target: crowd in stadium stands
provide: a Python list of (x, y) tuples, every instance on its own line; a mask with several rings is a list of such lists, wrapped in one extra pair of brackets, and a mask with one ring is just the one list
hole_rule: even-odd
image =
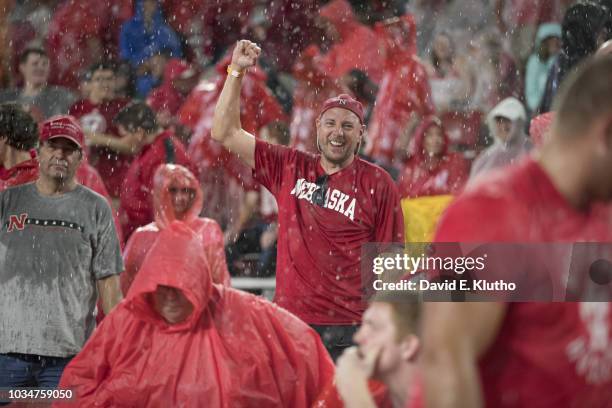
[[(566, 79), (596, 52), (603, 58), (612, 52), (612, 0), (214, 0), (5, 0), (0, 11), (0, 190), (44, 179), (38, 146), (51, 149), (54, 126), (70, 127), (82, 152), (73, 179), (103, 196), (113, 212), (103, 223), (114, 225), (125, 268), (119, 284), (125, 300), (114, 315), (101, 319), (111, 308), (103, 299), (88, 299), (88, 304), (98, 302), (98, 322), (104, 322), (64, 375), (63, 384), (81, 387), (84, 404), (103, 401), (113, 405), (112, 386), (97, 396), (100, 381), (109, 381), (129, 401), (139, 400), (129, 389), (157, 357), (169, 364), (166, 393), (209, 373), (211, 366), (188, 362), (208, 353), (218, 359), (235, 352), (233, 359), (215, 363), (216, 379), (206, 386), (228, 389), (213, 399), (219, 407), (241, 398), (267, 406), (344, 406), (416, 406), (436, 400), (429, 379), (446, 361), (425, 345), (424, 358), (438, 358), (430, 371), (419, 372), (415, 362), (424, 341), (445, 346), (432, 330), (420, 331), (421, 309), (409, 304), (396, 310), (389, 294), (345, 314), (364, 326), (341, 332), (346, 344), (331, 353), (334, 361), (353, 340), (360, 349), (348, 348), (338, 362), (335, 383), (325, 324), (351, 325), (347, 319), (323, 318), (297, 303), (293, 294), (334, 286), (334, 281), (297, 287), (283, 279), (276, 286), (292, 294), (276, 301), (297, 317), (230, 289), (230, 277), (274, 277), (278, 254), (289, 253), (280, 221), (295, 222), (260, 180), (278, 186), (212, 134), (219, 120), (218, 103), (231, 76), (241, 79), (239, 126), (257, 139), (258, 160), (275, 160), (263, 154), (263, 140), (274, 154), (292, 149), (326, 156), (317, 132), (329, 99), (343, 94), (329, 106), (348, 107), (365, 127), (355, 150), (356, 156), (385, 170), (398, 191), (406, 242), (469, 239), (440, 218), (452, 199), (468, 188), (476, 188), (497, 169), (522, 163), (522, 173), (538, 173), (524, 160), (542, 147), (552, 130), (554, 99)], [(234, 48), (242, 38), (261, 46), (261, 53), (237, 70)], [(170, 297), (191, 307), (175, 327), (163, 310)], [(248, 365), (258, 366), (257, 353), (240, 348), (270, 349), (271, 369), (249, 372)], [(170, 405), (195, 403), (210, 390), (183, 400), (163, 395), (160, 387), (154, 397)], [(200, 315), (211, 316), (214, 334), (197, 321)], [(240, 315), (240, 305), (247, 305), (265, 317)], [(483, 233), (472, 237), (492, 240), (522, 239)], [(277, 376), (286, 378), (272, 390), (261, 384)], [(223, 336), (233, 330), (243, 331), (239, 341), (229, 342)], [(95, 271), (99, 289), (108, 275), (119, 271)], [(445, 217), (464, 215), (461, 200)], [(368, 346), (381, 353), (378, 362), (368, 361)], [(407, 377), (419, 377), (407, 390), (397, 385)], [(279, 259), (299, 272), (300, 260)], [(28, 352), (0, 347), (0, 356)], [(576, 233), (567, 239), (588, 240), (593, 235)], [(103, 365), (110, 375), (94, 370), (91, 360)], [(486, 394), (487, 403), (502, 404), (502, 399)], [(323, 346), (305, 324), (312, 326), (323, 339)], [(202, 259), (198, 251), (206, 254), (205, 267), (193, 266)], [(83, 345), (73, 339), (71, 357)], [(88, 319), (80, 336), (92, 334)], [(137, 371), (124, 371), (125, 358)], [(381, 344), (369, 346), (370, 338), (381, 338)], [(158, 237), (174, 249), (161, 248)], [(176, 340), (176, 348), (165, 343), (166, 338)], [(402, 321), (399, 312), (415, 314)], [(194, 353), (192, 343), (206, 345)], [(232, 386), (229, 375), (241, 377)], [(145, 328), (138, 320), (154, 322)]]

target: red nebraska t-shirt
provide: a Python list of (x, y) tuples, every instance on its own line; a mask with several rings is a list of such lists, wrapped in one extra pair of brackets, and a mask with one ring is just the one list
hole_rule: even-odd
[[(509, 303), (506, 315), (494, 343), (480, 360), (480, 374), (487, 407), (612, 407), (612, 309), (609, 303), (601, 302), (585, 303), (534, 303)], [(437, 242), (612, 242), (612, 207), (596, 204), (587, 212), (578, 212), (562, 197), (538, 163), (529, 158), (515, 166), (497, 172), (470, 188), (449, 207), (440, 222), (436, 237)]]
[(346, 168), (330, 176), (327, 182), (328, 188), (324, 207), (312, 203), (316, 179), (325, 174), (320, 164), (320, 157), (282, 146), (273, 145), (257, 139), (256, 143), (254, 177), (275, 195), (279, 209), (278, 217), (279, 227), (275, 302), (295, 314), (309, 324), (328, 325), (349, 324), (360, 322), (365, 306), (362, 300), (360, 264), (361, 245), (370, 242), (403, 242), (403, 218), (397, 190), (390, 176), (380, 168), (357, 158)]
[[(115, 117), (129, 102), (129, 100), (120, 98), (111, 100), (96, 105), (85, 99), (77, 102), (71, 107), (69, 113), (73, 116), (78, 119), (84, 131), (95, 133), (104, 133), (111, 136), (120, 137), (117, 129), (113, 122)], [(118, 154), (108, 148), (91, 148), (92, 158), (92, 163), (101, 175), (103, 180), (110, 195), (114, 197), (119, 197), (124, 178), (133, 158), (129, 155)]]

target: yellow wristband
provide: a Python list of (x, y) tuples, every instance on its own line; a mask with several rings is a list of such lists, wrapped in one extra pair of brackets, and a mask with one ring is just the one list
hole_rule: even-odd
[(227, 73), (232, 76), (236, 78), (243, 76), (243, 72), (233, 69), (232, 69), (231, 65), (228, 65), (227, 69)]

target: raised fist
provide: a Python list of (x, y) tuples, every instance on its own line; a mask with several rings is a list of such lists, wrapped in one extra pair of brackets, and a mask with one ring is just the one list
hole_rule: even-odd
[(233, 52), (231, 64), (233, 68), (239, 70), (243, 70), (250, 67), (255, 66), (257, 59), (261, 52), (261, 49), (254, 43), (248, 40), (239, 40), (236, 45)]

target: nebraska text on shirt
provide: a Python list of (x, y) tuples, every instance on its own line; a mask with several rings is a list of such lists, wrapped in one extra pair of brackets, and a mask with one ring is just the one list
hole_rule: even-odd
[[(341, 213), (349, 218), (353, 221), (355, 209), (356, 199), (335, 189), (328, 188), (326, 192), (324, 204), (323, 208), (327, 208)], [(290, 194), (294, 195), (299, 199), (303, 199), (312, 203), (313, 194), (321, 187), (312, 182), (307, 181), (302, 178), (297, 180), (295, 185)]]

